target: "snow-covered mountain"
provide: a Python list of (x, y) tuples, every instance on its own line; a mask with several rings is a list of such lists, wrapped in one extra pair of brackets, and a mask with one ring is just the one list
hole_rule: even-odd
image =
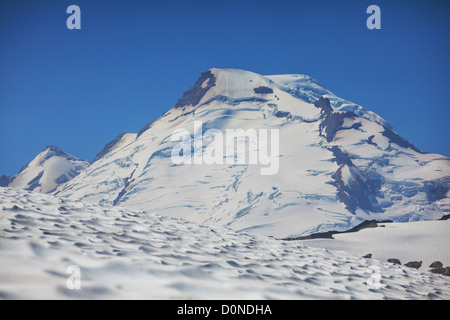
[(18, 174), (11, 177), (2, 176), (0, 186), (8, 186), (14, 188), (22, 189), (45, 193), (53, 192), (58, 186), (67, 182), (76, 176), (90, 164), (89, 161), (82, 160), (66, 153), (55, 146), (47, 146), (45, 150), (36, 156), (32, 161), (22, 168)]
[[(246, 230), (279, 237), (298, 236), (322, 231), (347, 229), (367, 219), (391, 220), (400, 222), (437, 219), (450, 212), (450, 160), (444, 156), (422, 152), (400, 136), (393, 127), (379, 116), (353, 103), (337, 97), (306, 75), (282, 75), (262, 76), (248, 71), (232, 69), (212, 69), (203, 73), (193, 87), (186, 91), (173, 108), (135, 134), (129, 133), (123, 134), (107, 145), (91, 165), (74, 178), (58, 188), (56, 195), (77, 199), (147, 210), (164, 215), (182, 217), (192, 221), (217, 225), (226, 225), (236, 230)], [(205, 151), (212, 140), (209, 129), (216, 129), (225, 135), (227, 129), (279, 129), (279, 167), (276, 175), (261, 175), (261, 168), (268, 165), (251, 164), (197, 164), (195, 159), (189, 164), (174, 164), (171, 158), (172, 150), (181, 143), (171, 139), (173, 132), (184, 129), (188, 130), (192, 137), (183, 142)], [(249, 144), (241, 140), (237, 144)], [(272, 150), (271, 138), (267, 137)]]

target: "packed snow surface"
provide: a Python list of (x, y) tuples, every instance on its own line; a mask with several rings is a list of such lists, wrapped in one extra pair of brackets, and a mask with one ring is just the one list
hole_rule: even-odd
[(343, 251), (358, 255), (364, 255), (372, 252), (373, 258), (385, 261), (391, 258), (399, 259), (402, 263), (406, 263), (410, 261), (423, 261), (421, 270), (427, 270), (431, 263), (435, 261), (440, 261), (446, 266), (450, 266), (450, 220), (444, 221), (427, 221), (403, 223), (385, 223), (382, 227), (365, 229), (355, 233), (346, 233), (333, 235), (334, 239), (306, 240), (305, 244), (316, 247), (319, 247), (335, 251)]
[[(45, 299), (85, 298), (210, 299), (450, 299), (449, 279), (442, 276), (377, 261), (306, 246), (297, 241), (283, 241), (269, 237), (237, 232), (225, 227), (211, 227), (184, 220), (126, 208), (92, 204), (7, 188), (0, 188), (0, 297), (8, 299), (18, 298)], [(67, 272), (74, 265), (80, 268), (81, 289), (72, 289), (66, 285), (68, 280), (73, 274)], [(369, 287), (376, 274), (373, 270), (378, 270), (380, 278), (379, 286)]]

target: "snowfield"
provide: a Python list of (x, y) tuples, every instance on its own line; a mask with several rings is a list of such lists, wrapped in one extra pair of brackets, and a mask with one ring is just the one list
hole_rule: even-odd
[(384, 261), (391, 258), (399, 259), (402, 263), (406, 263), (410, 261), (423, 261), (421, 270), (428, 270), (428, 267), (435, 261), (440, 261), (446, 266), (450, 266), (450, 220), (444, 221), (426, 221), (403, 223), (392, 223), (380, 224), (385, 227), (371, 228), (358, 231), (360, 232), (337, 234), (333, 235), (333, 239), (328, 239), (306, 240), (304, 243), (310, 246), (319, 247), (334, 251), (343, 251), (358, 255), (364, 255), (372, 252), (373, 258)]
[[(41, 194), (7, 188), (0, 188), (0, 299), (70, 299), (74, 298), (101, 299), (304, 299), (450, 299), (449, 278), (378, 261), (307, 246), (303, 242), (281, 241), (271, 237), (252, 235), (222, 227), (211, 227), (177, 218), (159, 216), (153, 213), (125, 208), (90, 204)], [(72, 274), (66, 272), (72, 265), (79, 266), (81, 273), (81, 289), (71, 289), (66, 285)]]

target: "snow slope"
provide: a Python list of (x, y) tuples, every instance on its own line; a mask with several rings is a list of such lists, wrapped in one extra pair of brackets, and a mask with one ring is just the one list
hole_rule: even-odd
[(443, 221), (425, 221), (406, 223), (387, 223), (382, 227), (366, 229), (353, 233), (335, 234), (332, 239), (305, 240), (304, 244), (310, 246), (323, 248), (335, 251), (342, 251), (361, 256), (372, 252), (372, 258), (384, 261), (391, 258), (395, 258), (400, 260), (404, 264), (411, 261), (424, 261), (420, 270), (428, 270), (428, 268), (434, 261), (440, 261), (446, 266), (450, 266), (450, 220)]
[(394, 127), (378, 115), (352, 102), (343, 99), (337, 96), (325, 88), (313, 78), (307, 75), (291, 74), (293, 75), (270, 75), (265, 77), (273, 81), (276, 86), (302, 100), (310, 103), (314, 103), (320, 99), (321, 97), (329, 99), (332, 107), (337, 111), (348, 111), (360, 116), (379, 123), (383, 126), (388, 128), (393, 131), (396, 132)]
[[(438, 219), (450, 211), (450, 160), (444, 156), (422, 152), (400, 136), (384, 119), (361, 107), (337, 97), (309, 77), (300, 75), (276, 76), (262, 76), (248, 71), (232, 69), (212, 69), (203, 73), (193, 87), (186, 91), (173, 108), (135, 134), (122, 135), (107, 145), (93, 163), (76, 177), (57, 189), (55, 195), (97, 203), (125, 206), (217, 226), (228, 226), (236, 230), (250, 230), (256, 234), (290, 237), (331, 230), (346, 230), (365, 220), (374, 219), (401, 222)], [(171, 141), (172, 134), (181, 128), (190, 131), (192, 145), (199, 144), (204, 151), (210, 142), (197, 139), (198, 133), (208, 133), (208, 129), (215, 129), (224, 134), (229, 129), (279, 130), (279, 169), (276, 175), (261, 175), (261, 169), (269, 167), (259, 162), (255, 164), (193, 164), (173, 164), (170, 153), (178, 143)], [(202, 127), (195, 127), (195, 122), (202, 122)], [(244, 139), (238, 145), (249, 145)]]
[[(416, 299), (450, 299), (449, 279), (429, 272), (422, 272), (390, 264), (310, 247), (294, 241), (281, 241), (268, 237), (251, 235), (244, 232), (238, 233), (228, 228), (207, 226), (142, 211), (133, 210), (117, 206), (97, 205), (9, 188), (0, 188), (0, 298), (9, 299), (190, 299)], [(80, 269), (81, 289), (70, 289), (71, 280), (73, 265)]]
[(68, 154), (59, 149), (55, 146), (48, 146), (45, 150), (36, 156), (32, 161), (22, 168), (18, 174), (9, 178), (9, 183), (4, 186), (45, 193), (53, 192), (58, 186), (67, 182), (77, 175), (90, 164), (88, 161), (82, 160)]

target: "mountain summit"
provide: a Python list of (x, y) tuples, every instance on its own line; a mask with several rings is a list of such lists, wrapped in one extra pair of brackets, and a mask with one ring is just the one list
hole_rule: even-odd
[(82, 160), (66, 153), (55, 146), (51, 145), (46, 147), (44, 151), (39, 154), (29, 163), (22, 168), (17, 175), (10, 177), (3, 176), (2, 179), (4, 182), (2, 186), (6, 186), (33, 191), (45, 193), (49, 193), (55, 190), (58, 186), (67, 182), (77, 175), (90, 164), (88, 161)]
[[(291, 237), (332, 230), (342, 231), (370, 219), (383, 220), (387, 219), (400, 222), (438, 219), (450, 212), (450, 160), (444, 156), (422, 152), (400, 136), (390, 124), (376, 114), (333, 94), (310, 77), (303, 75), (278, 75), (264, 76), (248, 71), (232, 69), (210, 69), (202, 74), (193, 86), (183, 94), (174, 107), (159, 118), (143, 127), (138, 133), (121, 135), (106, 146), (93, 163), (73, 179), (57, 188), (55, 195), (147, 210), (163, 215), (182, 217), (193, 221), (215, 225), (226, 225), (237, 230), (246, 230), (279, 237)], [(275, 175), (265, 176), (260, 174), (260, 164), (240, 163), (200, 164), (194, 160), (185, 164), (173, 163), (171, 156), (180, 142), (173, 141), (173, 132), (189, 132), (182, 150), (191, 150), (191, 146), (208, 150), (207, 142), (218, 141), (209, 135), (210, 129), (224, 134), (231, 129), (254, 130), (279, 130), (279, 141), (274, 144), (269, 138), (269, 150), (279, 149), (279, 169)]]

